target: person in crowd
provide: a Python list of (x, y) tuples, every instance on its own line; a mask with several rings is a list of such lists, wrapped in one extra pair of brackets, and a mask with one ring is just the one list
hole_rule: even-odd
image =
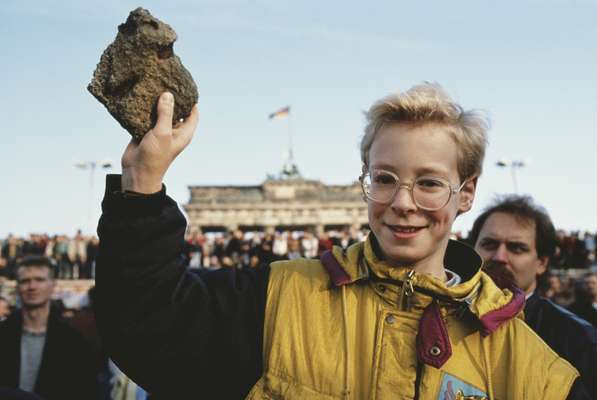
[(540, 296), (537, 290), (537, 278), (547, 272), (549, 259), (555, 251), (556, 241), (556, 233), (550, 217), (543, 208), (535, 204), (531, 198), (526, 196), (510, 195), (499, 199), (488, 207), (475, 221), (471, 231), (470, 240), (487, 264), (488, 269), (496, 268), (510, 272), (517, 286), (524, 291), (526, 298), (524, 313), (526, 322), (554, 351), (574, 365), (579, 371), (587, 388), (591, 393), (593, 398), (597, 398), (597, 334), (597, 330), (586, 321), (549, 300)]
[(0, 295), (0, 322), (4, 321), (5, 320), (10, 316), (11, 312), (10, 304), (8, 300)]
[(574, 245), (573, 256), (571, 262), (571, 264), (577, 268), (586, 269), (588, 266), (589, 259), (588, 258), (589, 254), (588, 250), (586, 246), (585, 238), (581, 234), (581, 232), (577, 231), (573, 233), (574, 241)]
[(81, 230), (78, 230), (75, 236), (69, 241), (68, 248), (68, 256), (70, 263), (72, 266), (72, 279), (84, 278), (83, 279), (90, 277), (90, 272), (84, 271), (84, 266), (86, 265), (87, 257), (87, 245), (86, 240), (82, 234)]
[(346, 228), (341, 231), (339, 235), (333, 238), (332, 241), (335, 246), (338, 246), (344, 249), (346, 249), (353, 244), (357, 242), (356, 238), (352, 235), (350, 229)]
[(87, 240), (86, 245), (86, 251), (85, 249), (86, 258), (82, 268), (83, 271), (80, 277), (84, 279), (95, 279), (95, 269), (96, 263), (97, 253), (99, 249), (99, 240), (96, 236), (92, 236)]
[(291, 260), (293, 259), (297, 259), (302, 257), (301, 250), (300, 241), (289, 236), (288, 241), (288, 250), (286, 254), (286, 258)]
[[(562, 291), (562, 284), (559, 276), (558, 275), (547, 272), (545, 282), (545, 287), (541, 290), (540, 294), (544, 297), (556, 303), (559, 302), (555, 300)], [(542, 289), (538, 285), (538, 289)]]
[(2, 268), (0, 268), (0, 275), (10, 279), (14, 278), (14, 271), (16, 267), (17, 262), (22, 256), (22, 245), (17, 238), (13, 234), (9, 234), (3, 245), (0, 253), (2, 260)]
[(596, 260), (595, 259), (595, 252), (597, 245), (595, 235), (588, 231), (585, 231), (584, 235), (584, 239), (585, 245), (584, 247), (587, 254), (587, 260), (588, 264), (594, 264)]
[(231, 234), (229, 239), (226, 245), (225, 250), (226, 255), (236, 262), (239, 258), (239, 255), (241, 251), (241, 245), (243, 241), (243, 233), (240, 229), (235, 229)]
[(251, 258), (253, 254), (253, 250), (251, 248), (251, 242), (248, 240), (243, 240), (241, 243), (239, 254), (237, 267), (243, 268), (249, 266), (251, 261)]
[(221, 266), (225, 268), (236, 268), (235, 264), (233, 260), (230, 256), (226, 255), (227, 256), (222, 257), (221, 262)]
[(207, 270), (216, 270), (222, 267), (221, 261), (216, 255), (212, 255), (209, 259), (209, 263), (206, 267)]
[(26, 256), (17, 267), (17, 292), (23, 308), (16, 311), (5, 321), (0, 324), (0, 386), (19, 389), (37, 394), (47, 400), (71, 400), (94, 399), (97, 394), (96, 390), (94, 360), (93, 355), (88, 345), (81, 336), (57, 315), (50, 305), (55, 285), (53, 266), (48, 258), (41, 256)]
[(275, 242), (275, 238), (273, 234), (267, 232), (264, 237), (261, 241), (256, 250), (256, 254), (260, 261), (265, 264), (268, 264), (273, 261), (278, 257), (274, 254), (273, 250)]
[(302, 255), (306, 258), (313, 258), (317, 257), (318, 253), (318, 240), (312, 232), (307, 230), (304, 233), (301, 239), (301, 243)]
[[(569, 281), (568, 276), (562, 277), (559, 275), (549, 271), (548, 271), (543, 275), (539, 276), (537, 280), (537, 288), (535, 292), (541, 297), (548, 299), (558, 305), (564, 307), (570, 304), (572, 295), (573, 295), (572, 291), (568, 284), (564, 285), (563, 280), (567, 282)], [(550, 262), (549, 267), (552, 268), (553, 266)]]
[(289, 250), (289, 242), (291, 239), (289, 232), (276, 232), (274, 237), (272, 251), (275, 256), (280, 258), (284, 258), (288, 256)]
[(577, 297), (575, 302), (571, 304), (569, 309), (576, 314), (585, 319), (593, 325), (593, 327), (597, 328), (597, 273), (593, 272), (589, 272), (584, 275), (583, 280), (577, 293)]
[(44, 255), (46, 246), (49, 239), (43, 235), (31, 233), (28, 239), (24, 241), (22, 250), (24, 255)]
[(323, 232), (319, 235), (318, 242), (318, 252), (317, 256), (320, 257), (322, 256), (324, 252), (332, 250), (333, 246), (333, 244), (327, 232)]
[(227, 255), (226, 252), (226, 243), (225, 238), (220, 236), (221, 237), (216, 237), (211, 254), (214, 255), (220, 260), (225, 256)]
[(198, 269), (204, 266), (205, 248), (205, 238), (201, 232), (194, 232), (186, 239), (185, 244), (185, 253), (189, 260), (189, 266), (194, 269)]
[(252, 255), (250, 258), (248, 266), (244, 268), (260, 268), (261, 265), (259, 257), (256, 255)]
[(54, 258), (57, 262), (58, 266), (58, 277), (62, 279), (69, 279), (73, 277), (73, 266), (69, 258), (69, 238), (65, 235), (58, 235), (55, 242), (54, 249)]
[(276, 262), (256, 270), (229, 268), (198, 274), (189, 272), (182, 253), (186, 220), (174, 201), (166, 195), (162, 180), (173, 159), (190, 143), (198, 118), (196, 107), (184, 122), (172, 128), (174, 96), (167, 92), (157, 100), (157, 124), (139, 141), (131, 140), (122, 158), (122, 176), (109, 174), (99, 227), (100, 249), (97, 272), (98, 326), (114, 361), (124, 372), (158, 399), (189, 398), (367, 399), (374, 398), (435, 399), (466, 398), (517, 399), (587, 399), (576, 369), (546, 346), (518, 316), (522, 310), (525, 296), (514, 287), (500, 288), (481, 270), (482, 260), (468, 245), (448, 240), (455, 217), (471, 209), (485, 151), (487, 121), (480, 113), (462, 110), (437, 84), (424, 84), (377, 101), (367, 113), (367, 125), (361, 145), (362, 172), (360, 179), (367, 203), (371, 235), (344, 250), (338, 246), (317, 260), (299, 259)]

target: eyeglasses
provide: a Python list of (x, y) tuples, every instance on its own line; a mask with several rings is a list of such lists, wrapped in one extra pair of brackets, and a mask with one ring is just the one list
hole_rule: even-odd
[(429, 211), (435, 211), (444, 207), (449, 201), (452, 195), (460, 192), (466, 182), (466, 180), (457, 188), (453, 188), (448, 181), (442, 178), (429, 176), (420, 176), (412, 183), (401, 183), (399, 177), (392, 172), (379, 169), (374, 169), (368, 172), (364, 172), (359, 178), (364, 196), (368, 199), (377, 203), (384, 204), (390, 203), (395, 197), (400, 188), (404, 187), (408, 189), (414, 202), (418, 208)]

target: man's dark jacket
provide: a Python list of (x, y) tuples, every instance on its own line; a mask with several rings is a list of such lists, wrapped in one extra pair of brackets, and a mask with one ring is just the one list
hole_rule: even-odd
[(578, 300), (571, 305), (568, 309), (572, 312), (593, 325), (597, 330), (597, 310), (589, 300), (584, 301)]
[(536, 292), (528, 298), (525, 307), (525, 321), (556, 353), (570, 362), (579, 372), (587, 390), (591, 395), (593, 399), (597, 399), (597, 330), (589, 323), (569, 311), (547, 299), (540, 297)]
[[(97, 393), (94, 358), (90, 347), (79, 334), (64, 321), (59, 318), (53, 307), (50, 313), (42, 357), (34, 392), (47, 400), (69, 400), (96, 399)], [(17, 310), (6, 320), (0, 324), (0, 386), (17, 388), (19, 384), (21, 349), (21, 335), (23, 322), (21, 310)]]

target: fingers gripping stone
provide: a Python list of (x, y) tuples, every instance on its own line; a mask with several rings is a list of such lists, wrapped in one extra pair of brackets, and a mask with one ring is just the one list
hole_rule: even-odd
[(108, 110), (113, 117), (135, 138), (139, 139), (155, 125), (157, 118), (156, 104), (161, 93), (168, 90), (175, 96), (175, 107), (173, 115), (173, 123), (187, 117), (198, 100), (198, 92), (197, 87), (191, 75), (174, 52), (173, 45), (177, 38), (175, 31), (168, 25), (152, 16), (148, 11), (142, 8), (138, 8), (131, 12), (125, 23), (119, 26), (116, 38), (105, 50), (98, 64), (88, 89)]

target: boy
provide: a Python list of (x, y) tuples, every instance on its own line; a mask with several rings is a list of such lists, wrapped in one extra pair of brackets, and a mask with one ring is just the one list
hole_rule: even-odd
[(123, 155), (123, 175), (109, 177), (99, 229), (101, 244), (97, 281), (100, 298), (98, 322), (114, 359), (130, 377), (161, 399), (180, 398), (393, 399), (563, 399), (576, 393), (578, 373), (537, 338), (517, 316), (524, 305), (524, 295), (513, 288), (500, 289), (480, 269), (482, 260), (471, 248), (448, 241), (454, 218), (471, 208), (484, 154), (487, 122), (480, 114), (464, 111), (448, 97), (438, 85), (425, 84), (375, 103), (368, 112), (368, 122), (361, 146), (363, 195), (368, 204), (371, 236), (343, 252), (339, 247), (323, 254), (320, 260), (297, 260), (275, 263), (255, 271), (220, 270), (198, 276), (188, 273), (180, 256), (186, 224), (174, 201), (167, 197), (161, 181), (169, 165), (190, 141), (197, 122), (196, 109), (182, 126), (171, 129), (173, 97), (166, 93), (159, 99), (157, 125), (139, 143), (132, 141)]

